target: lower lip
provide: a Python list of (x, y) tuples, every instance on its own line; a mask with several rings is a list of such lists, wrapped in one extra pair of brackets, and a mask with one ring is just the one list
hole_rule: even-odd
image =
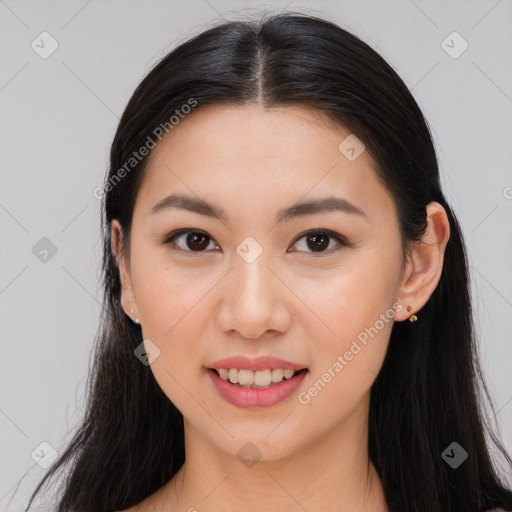
[(252, 389), (234, 385), (221, 378), (216, 371), (209, 368), (207, 372), (210, 377), (216, 389), (223, 398), (234, 406), (242, 408), (261, 408), (273, 406), (287, 399), (298, 387), (306, 376), (307, 371), (300, 372), (290, 379), (287, 379), (266, 389)]

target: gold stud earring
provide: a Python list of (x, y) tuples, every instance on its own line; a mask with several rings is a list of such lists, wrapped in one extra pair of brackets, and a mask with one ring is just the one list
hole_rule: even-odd
[[(415, 314), (413, 314), (407, 319), (411, 322), (413, 322), (417, 321), (418, 318), (417, 317)], [(407, 311), (409, 312), (413, 309), (412, 308), (409, 304), (407, 307)]]

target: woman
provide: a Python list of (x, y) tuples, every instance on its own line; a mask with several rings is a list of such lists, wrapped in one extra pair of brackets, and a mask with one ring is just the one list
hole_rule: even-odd
[(512, 510), (512, 495), (489, 451), (495, 447), (509, 466), (512, 461), (486, 423), (479, 390), (486, 391), (476, 357), (465, 248), (460, 227), (441, 190), (436, 155), (426, 121), (407, 88), (390, 66), (364, 42), (332, 23), (309, 16), (284, 14), (253, 22), (227, 22), (206, 31), (167, 54), (141, 82), (125, 109), (112, 145), (109, 173), (103, 190), (105, 303), (86, 415), (71, 444), (38, 486), (31, 499), (56, 469), (69, 467), (58, 502), (58, 511), (177, 511), (256, 510), (480, 512), (496, 508)]

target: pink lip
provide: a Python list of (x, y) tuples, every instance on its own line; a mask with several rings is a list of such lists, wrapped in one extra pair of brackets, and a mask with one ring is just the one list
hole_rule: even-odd
[(291, 379), (287, 379), (266, 389), (253, 389), (234, 385), (220, 377), (215, 369), (208, 369), (207, 372), (219, 394), (228, 402), (237, 407), (244, 408), (260, 408), (273, 406), (287, 399), (298, 387), (302, 382), (308, 371), (301, 372), (295, 375)]
[(217, 361), (209, 365), (206, 365), (207, 368), (213, 368), (218, 370), (222, 368), (227, 369), (235, 368), (236, 369), (243, 369), (257, 371), (257, 370), (274, 369), (287, 369), (300, 370), (308, 367), (304, 365), (297, 364), (274, 357), (263, 356), (252, 359), (244, 356), (237, 356), (235, 357), (225, 358)]

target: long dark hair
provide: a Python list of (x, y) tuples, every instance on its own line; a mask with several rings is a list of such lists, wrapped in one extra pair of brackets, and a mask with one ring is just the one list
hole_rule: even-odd
[[(195, 101), (195, 110), (209, 104), (280, 106), (301, 106), (319, 111), (357, 135), (378, 165), (377, 172), (395, 199), (403, 242), (420, 240), (426, 229), (426, 204), (437, 200), (447, 211), (451, 231), (439, 284), (423, 309), (418, 322), (395, 322), (384, 364), (372, 387), (369, 417), (369, 453), (382, 481), (390, 512), (479, 512), (499, 506), (512, 510), (512, 493), (502, 480), (512, 462), (493, 430), (483, 400), (493, 406), (478, 361), (469, 288), (468, 266), (461, 229), (441, 190), (437, 160), (428, 125), (407, 87), (386, 61), (360, 39), (331, 22), (304, 14), (284, 13), (250, 21), (223, 22), (179, 45), (155, 65), (135, 90), (123, 114), (111, 147), (109, 170), (102, 197), (104, 303), (88, 385), (88, 400), (83, 420), (70, 443), (33, 492), (27, 510), (44, 483), (60, 469), (68, 468), (58, 497), (58, 511), (112, 511), (130, 507), (156, 491), (175, 475), (185, 460), (183, 416), (161, 390), (149, 367), (140, 363), (133, 351), (142, 341), (141, 329), (128, 318), (120, 304), (120, 275), (111, 248), (110, 221), (118, 218), (126, 235), (123, 249), (127, 255), (134, 202), (148, 157), (131, 160), (141, 147), (156, 143), (161, 130), (171, 131), (170, 117)], [(454, 441), (466, 451), (469, 457), (455, 470), (441, 456)]]

